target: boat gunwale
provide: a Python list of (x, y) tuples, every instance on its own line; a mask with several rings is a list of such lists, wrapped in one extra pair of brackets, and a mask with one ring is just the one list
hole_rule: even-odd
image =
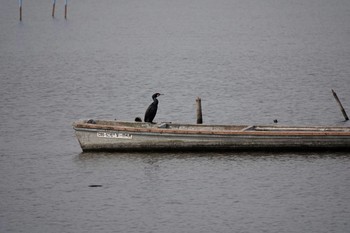
[[(261, 128), (257, 130), (253, 130), (255, 126), (243, 126), (236, 125), (243, 128), (240, 130), (220, 130), (186, 129), (159, 128), (153, 127), (136, 127), (115, 125), (97, 124), (92, 124), (79, 121), (81, 122), (74, 122), (73, 126), (75, 130), (82, 129), (109, 130), (117, 131), (136, 132), (156, 133), (163, 134), (180, 134), (203, 135), (218, 135), (233, 136), (237, 135), (268, 136), (350, 136), (350, 127), (331, 127), (329, 126), (320, 128), (316, 126), (314, 127), (287, 127), (284, 129), (271, 126), (274, 130), (267, 128)], [(201, 125), (183, 124), (183, 126), (204, 127), (225, 127), (225, 125)], [(122, 122), (114, 121), (118, 124), (127, 123), (129, 124), (133, 122)], [(304, 128), (307, 130), (297, 130), (299, 128)], [(323, 130), (326, 128), (333, 129), (331, 130)], [(182, 125), (180, 124), (171, 124), (174, 125)], [(344, 129), (344, 131), (340, 131), (340, 129)], [(256, 126), (257, 127), (265, 127), (263, 126)], [(291, 130), (294, 128), (295, 130)]]

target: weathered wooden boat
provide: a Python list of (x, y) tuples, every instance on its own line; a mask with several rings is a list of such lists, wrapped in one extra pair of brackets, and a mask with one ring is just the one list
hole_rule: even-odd
[(155, 124), (140, 122), (131, 122), (100, 120), (83, 120), (72, 123), (77, 138), (83, 151), (171, 151), (225, 151), (248, 150), (344, 150), (350, 151), (350, 127), (328, 127), (324, 126), (298, 127), (273, 125), (269, 126), (241, 125), (213, 125), (191, 124), (180, 124), (165, 122)]

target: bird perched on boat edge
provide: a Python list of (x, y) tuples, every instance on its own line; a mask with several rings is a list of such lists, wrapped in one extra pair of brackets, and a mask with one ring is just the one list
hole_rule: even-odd
[(146, 122), (148, 122), (153, 123), (153, 119), (155, 118), (157, 112), (158, 106), (158, 101), (157, 97), (158, 97), (163, 94), (157, 93), (156, 93), (152, 95), (153, 102), (150, 104), (145, 113), (144, 120)]

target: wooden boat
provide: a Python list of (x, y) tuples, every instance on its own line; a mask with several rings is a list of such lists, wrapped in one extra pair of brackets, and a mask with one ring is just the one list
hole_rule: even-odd
[(83, 120), (72, 123), (77, 138), (83, 151), (190, 151), (225, 151), (248, 150), (344, 150), (350, 151), (350, 127), (331, 127), (321, 126), (299, 127), (272, 125), (271, 126), (239, 125), (213, 125), (191, 124), (180, 124), (165, 122), (156, 124), (140, 122), (131, 122), (100, 120)]

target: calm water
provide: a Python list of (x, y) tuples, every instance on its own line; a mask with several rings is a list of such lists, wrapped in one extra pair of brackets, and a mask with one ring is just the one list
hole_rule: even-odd
[(97, 118), (132, 120), (137, 116), (143, 116), (154, 92), (164, 92), (155, 121), (195, 122), (195, 98), (202, 97), (204, 123), (243, 124), (272, 124), (278, 118), (279, 124), (296, 125), (331, 125), (350, 126), (350, 122), (343, 122), (343, 117), (330, 91), (335, 90), (350, 115), (350, 0), (176, 0), (100, 0), (68, 1), (68, 20), (63, 17), (64, 1), (57, 1), (55, 19), (51, 17), (51, 0), (23, 1), (23, 21), (19, 22), (18, 1), (0, 0), (0, 200), (0, 232), (235, 232), (347, 232), (350, 227), (350, 152), (334, 153), (270, 153), (146, 154), (82, 154), (70, 124), (76, 119)]

